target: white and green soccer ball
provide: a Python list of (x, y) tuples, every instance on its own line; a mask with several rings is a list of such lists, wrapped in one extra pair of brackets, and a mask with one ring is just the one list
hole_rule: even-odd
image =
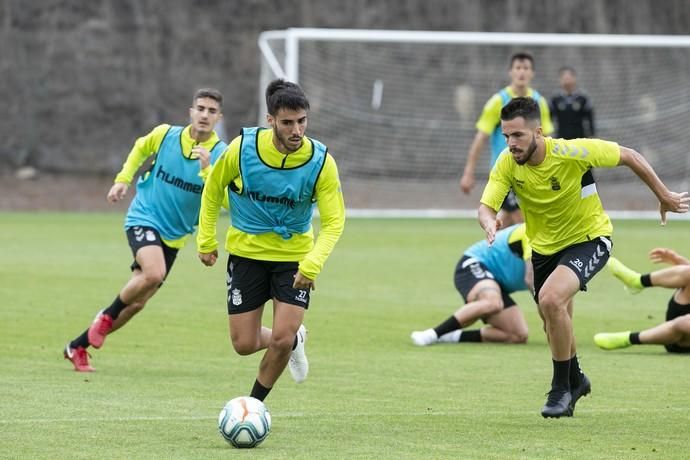
[(233, 399), (227, 402), (219, 414), (218, 423), (219, 431), (223, 438), (234, 447), (239, 448), (252, 448), (257, 446), (263, 442), (270, 432), (271, 426), (271, 416), (263, 402), (255, 398), (247, 396), (242, 396)]

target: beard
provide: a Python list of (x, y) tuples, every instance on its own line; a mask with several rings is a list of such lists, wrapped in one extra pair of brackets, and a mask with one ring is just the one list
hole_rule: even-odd
[[(514, 157), (515, 160), (518, 165), (523, 165), (529, 161), (536, 150), (537, 146), (536, 140), (536, 136), (533, 134), (533, 138), (527, 149), (525, 156), (519, 160)], [(515, 149), (510, 151), (513, 153), (519, 153), (523, 151), (519, 149)]]
[(299, 150), (302, 144), (301, 141), (301, 137), (299, 143), (297, 147), (293, 148), (289, 137), (283, 136), (279, 133), (277, 128), (275, 126), (273, 129), (274, 138), (278, 140), (280, 144), (284, 147), (285, 150), (292, 152)]

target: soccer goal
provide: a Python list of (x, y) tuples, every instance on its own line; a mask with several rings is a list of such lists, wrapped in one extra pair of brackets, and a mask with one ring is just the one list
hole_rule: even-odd
[[(478, 164), (476, 192), (469, 196), (461, 194), (458, 183), (482, 107), (490, 96), (508, 84), (508, 60), (514, 52), (527, 50), (535, 57), (535, 78), (531, 85), (548, 98), (558, 89), (558, 70), (567, 64), (577, 70), (578, 86), (590, 95), (595, 109), (596, 137), (615, 141), (643, 153), (667, 184), (686, 191), (689, 185), (690, 155), (686, 133), (690, 125), (690, 36), (638, 35), (529, 34), (322, 29), (291, 29), (261, 33), (259, 41), (261, 56), (260, 124), (265, 120), (263, 90), (270, 79), (279, 77), (301, 83), (312, 103), (308, 134), (325, 142), (337, 160), (349, 208), (369, 209), (372, 215), (474, 215), (488, 170), (488, 146)], [(655, 209), (656, 199), (627, 168), (597, 171), (599, 190), (606, 209), (626, 211), (637, 217)]]

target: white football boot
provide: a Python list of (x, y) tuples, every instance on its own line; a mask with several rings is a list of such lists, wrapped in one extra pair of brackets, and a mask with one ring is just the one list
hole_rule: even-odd
[(413, 331), (411, 334), (411, 338), (413, 343), (418, 346), (427, 346), (438, 342), (438, 338), (436, 332), (431, 328), (421, 331)]
[(293, 350), (289, 359), (288, 366), (292, 377), (297, 383), (301, 383), (306, 379), (309, 369), (309, 364), (305, 352), (305, 343), (307, 339), (307, 331), (303, 323), (299, 328), (296, 335), (297, 339), (297, 344), (294, 350)]

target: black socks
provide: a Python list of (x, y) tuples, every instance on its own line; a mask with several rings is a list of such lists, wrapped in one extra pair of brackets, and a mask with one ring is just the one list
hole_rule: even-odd
[(559, 361), (553, 360), (553, 369), (552, 388), (569, 389), (570, 385), (569, 377), (570, 371), (571, 360), (570, 359), (563, 361)]
[(70, 343), (70, 347), (73, 349), (80, 347), (84, 348), (88, 348), (90, 344), (88, 340), (88, 330), (84, 331), (81, 335), (71, 342)]
[(103, 311), (103, 313), (109, 315), (114, 321), (118, 317), (121, 312), (127, 305), (121, 300), (119, 294), (110, 306)]
[(451, 316), (446, 320), (435, 328), (434, 329), (438, 337), (450, 332), (460, 329), (461, 326), (455, 317)]
[(477, 329), (475, 330), (463, 330), (459, 340), (460, 343), (465, 342), (482, 342), (481, 330)]
[(264, 387), (257, 379), (255, 382), (250, 394), (250, 396), (262, 401), (266, 398), (271, 390), (271, 388)]
[(579, 386), (582, 378), (583, 374), (578, 361), (577, 355), (575, 355), (570, 359), (569, 372), (569, 377), (570, 385), (571, 389)]
[[(103, 314), (108, 314), (114, 321), (118, 317), (122, 310), (128, 306), (122, 301), (118, 295), (113, 302), (109, 307), (103, 310)], [(70, 347), (74, 349), (80, 347), (87, 348), (90, 344), (88, 340), (88, 329), (78, 337), (70, 343)]]

